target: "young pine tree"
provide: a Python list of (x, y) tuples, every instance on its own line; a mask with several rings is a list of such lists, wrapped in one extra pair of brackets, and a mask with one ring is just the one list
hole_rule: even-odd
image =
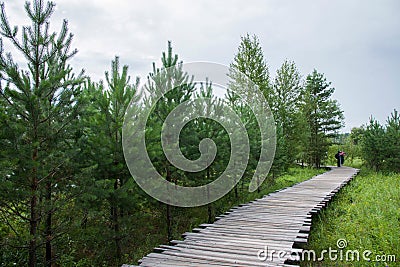
[(385, 156), (384, 149), (385, 151), (385, 129), (375, 118), (371, 117), (368, 125), (367, 125), (362, 138), (362, 151), (363, 157), (366, 161), (369, 166), (377, 171), (383, 170), (382, 169)]
[[(168, 42), (168, 48), (167, 53), (163, 52), (162, 57), (162, 69), (167, 71), (162, 71), (153, 64), (153, 72), (149, 75), (147, 84), (145, 85), (145, 89), (150, 96), (155, 96), (164, 95), (157, 103), (147, 103), (155, 105), (148, 121), (148, 125), (146, 133), (146, 140), (147, 150), (154, 165), (158, 171), (168, 182), (172, 182), (177, 184), (182, 183), (183, 178), (183, 174), (176, 169), (166, 158), (161, 147), (161, 130), (164, 122), (168, 115), (180, 104), (186, 101), (190, 101), (195, 90), (195, 85), (192, 78), (183, 70), (182, 62), (178, 62), (178, 55), (173, 55), (171, 42)], [(165, 208), (167, 235), (169, 242), (173, 237), (173, 225), (172, 206), (167, 204)], [(185, 139), (185, 136), (180, 135), (180, 140)], [(174, 88), (170, 91), (165, 93), (169, 88)]]
[(400, 173), (400, 116), (397, 110), (394, 110), (388, 118), (387, 121), (385, 137), (385, 168), (386, 170)]
[(300, 152), (299, 150), (302, 137), (301, 120), (302, 113), (300, 111), (300, 97), (303, 89), (301, 83), (301, 77), (294, 62), (285, 61), (277, 72), (272, 89), (272, 100), (273, 104), (272, 108), (277, 128), (277, 134), (278, 142), (276, 158), (282, 160), (282, 167), (285, 171), (292, 164)]
[(377, 171), (383, 171), (400, 172), (400, 150), (399, 146), (400, 134), (400, 117), (398, 112), (395, 110), (387, 119), (387, 123), (383, 126), (375, 119), (371, 117), (369, 123), (366, 128), (362, 133), (361, 143), (362, 153), (363, 157), (369, 166)]
[[(70, 145), (74, 132), (73, 127), (80, 110), (79, 99), (81, 91), (80, 86), (84, 79), (83, 71), (76, 77), (67, 62), (76, 54), (77, 50), (70, 51), (73, 34), (68, 34), (67, 21), (62, 24), (60, 33), (50, 33), (50, 19), (55, 7), (55, 3), (42, 0), (25, 3), (25, 10), (32, 26), (23, 26), (20, 39), (18, 36), (18, 27), (12, 27), (7, 18), (4, 4), (1, 4), (0, 25), (0, 35), (12, 44), (13, 48), (12, 53), (4, 51), (2, 45), (0, 52), (0, 95), (3, 106), (1, 120), (3, 151), (1, 162), (8, 162), (8, 170), (0, 183), (0, 203), (3, 222), (12, 230), (18, 247), (28, 249), (28, 266), (38, 266), (38, 259), (45, 259), (44, 265), (51, 266), (58, 256), (53, 246), (57, 239), (65, 230), (63, 219), (56, 216), (62, 210), (67, 210), (70, 197), (69, 189), (74, 183), (69, 159), (73, 156), (74, 150)], [(15, 52), (23, 56), (27, 69), (23, 69), (12, 57)], [(23, 259), (17, 258), (15, 262), (27, 264)], [(18, 220), (7, 220), (7, 218), (18, 218)]]
[[(269, 77), (269, 71), (265, 60), (260, 42), (256, 35), (251, 36), (247, 34), (241, 37), (241, 42), (238, 48), (238, 52), (234, 57), (233, 61), (230, 66), (228, 75), (230, 79), (226, 96), (227, 102), (232, 108), (238, 114), (245, 125), (248, 136), (249, 134), (250, 155), (248, 164), (245, 175), (241, 181), (241, 186), (243, 189), (245, 183), (251, 178), (254, 171), (260, 158), (261, 134), (260, 127), (257, 122), (255, 115), (249, 105), (251, 105), (256, 96), (249, 90), (247, 90), (248, 87), (256, 85), (271, 106), (271, 91)], [(239, 194), (239, 183), (234, 189), (235, 196), (238, 200)], [(242, 98), (234, 92), (242, 94)]]
[[(251, 36), (247, 34), (241, 37), (241, 42), (238, 48), (238, 51), (234, 58), (233, 62), (230, 65), (230, 71), (229, 76), (233, 82), (228, 85), (232, 88), (240, 84), (241, 74), (243, 74), (254, 83), (258, 86), (259, 90), (264, 94), (270, 105), (270, 93), (271, 89), (270, 87), (269, 72), (258, 37), (255, 35)], [(235, 88), (237, 92), (237, 90), (241, 90), (240, 86), (239, 88)]]
[[(126, 110), (131, 102), (138, 99), (137, 91), (139, 82), (138, 77), (132, 84), (128, 72), (128, 66), (124, 65), (121, 70), (119, 58), (115, 57), (111, 64), (111, 72), (105, 71), (106, 85), (101, 81), (97, 83), (88, 82), (86, 88), (89, 104), (87, 113), (84, 119), (84, 124), (87, 128), (87, 140), (82, 149), (86, 151), (88, 164), (93, 164), (92, 179), (81, 183), (84, 193), (81, 198), (83, 206), (98, 214), (97, 218), (92, 219), (105, 218), (104, 225), (109, 226), (102, 230), (103, 238), (114, 243), (113, 250), (108, 247), (99, 247), (96, 253), (100, 255), (110, 253), (116, 264), (122, 264), (124, 232), (126, 224), (125, 220), (126, 214), (135, 204), (135, 195), (128, 192), (127, 183), (131, 176), (125, 162), (122, 145), (122, 127)], [(101, 252), (103, 248), (108, 251)]]
[[(210, 183), (219, 177), (227, 167), (230, 155), (230, 142), (228, 133), (224, 129), (217, 121), (210, 119), (201, 117), (194, 120), (194, 123), (189, 123), (183, 134), (188, 137), (194, 136), (188, 143), (183, 145), (190, 149), (190, 150), (187, 156), (196, 159), (200, 157), (199, 145), (200, 141), (206, 138), (213, 140), (217, 147), (217, 152), (216, 156), (210, 165), (205, 170), (198, 173), (188, 173), (186, 174), (194, 186), (204, 185), (205, 184)], [(214, 119), (222, 117), (224, 107), (222, 100), (214, 95), (213, 90), (213, 86), (211, 82), (206, 81), (206, 83), (201, 83), (199, 92), (196, 94), (195, 99), (209, 99), (209, 102), (195, 102), (195, 109), (198, 115), (202, 111), (206, 111), (207, 116)], [(214, 206), (212, 202), (207, 205), (208, 222), (211, 223), (214, 221)]]
[(343, 126), (343, 112), (336, 100), (332, 100), (331, 97), (335, 89), (330, 87), (331, 83), (327, 81), (323, 74), (315, 70), (306, 77), (305, 89), (302, 96), (302, 110), (307, 122), (307, 129), (309, 133), (306, 151), (308, 158), (308, 163), (317, 167), (320, 167), (327, 153), (332, 138), (336, 135), (337, 131)]

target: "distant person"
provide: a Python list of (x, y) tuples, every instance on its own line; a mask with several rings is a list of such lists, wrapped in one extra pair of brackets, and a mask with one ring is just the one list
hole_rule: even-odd
[(344, 156), (347, 154), (345, 152), (341, 151), (339, 154), (340, 162), (341, 167), (344, 163)]
[(337, 167), (341, 167), (341, 151), (340, 150), (335, 154), (335, 158), (337, 159)]

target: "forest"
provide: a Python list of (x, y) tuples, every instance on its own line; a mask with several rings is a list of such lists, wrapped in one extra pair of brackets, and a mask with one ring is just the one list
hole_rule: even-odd
[[(339, 103), (332, 96), (335, 89), (322, 71), (314, 69), (310, 74), (301, 74), (294, 61), (285, 60), (273, 76), (269, 71), (259, 39), (256, 35), (244, 33), (229, 67), (231, 79), (235, 80), (235, 73), (239, 72), (256, 84), (268, 103), (274, 119), (276, 149), (269, 173), (261, 186), (251, 194), (247, 189), (260, 159), (260, 127), (249, 106), (229, 87), (223, 97), (215, 93), (212, 80), (197, 84), (182, 68), (183, 63), (169, 40), (164, 51), (160, 51), (162, 65), (150, 64), (147, 80), (141, 80), (130, 73), (130, 68), (117, 56), (110, 60), (110, 69), (105, 71), (103, 80), (93, 81), (83, 70), (74, 70), (69, 63), (79, 50), (73, 48), (73, 37), (65, 20), (59, 32), (51, 32), (50, 23), (56, 4), (47, 1), (36, 0), (25, 4), (26, 15), (32, 24), (18, 28), (8, 20), (5, 3), (1, 4), (0, 25), (1, 44), (0, 60), (0, 266), (120, 266), (124, 263), (134, 264), (158, 245), (179, 238), (181, 234), (205, 222), (213, 222), (217, 216), (232, 207), (321, 173), (321, 167), (335, 164), (333, 155), (339, 149), (347, 152), (346, 163), (385, 173), (400, 173), (400, 116), (397, 110), (390, 114), (385, 125), (371, 117), (367, 123), (346, 134), (339, 134), (344, 124), (344, 114)], [(147, 122), (145, 136), (147, 154), (159, 174), (166, 180), (182, 186), (198, 186), (212, 182), (222, 174), (228, 165), (231, 150), (229, 133), (215, 121), (207, 118), (197, 118), (187, 123), (179, 134), (180, 149), (186, 158), (194, 160), (200, 157), (199, 142), (208, 137), (215, 142), (218, 151), (214, 160), (207, 168), (198, 172), (182, 171), (167, 160), (162, 148), (161, 133), (164, 121), (176, 107), (185, 102), (195, 103), (201, 97), (210, 98), (216, 110), (224, 110), (224, 106), (230, 107), (240, 118), (249, 137), (249, 159), (242, 178), (227, 195), (216, 201), (200, 207), (182, 208), (160, 202), (147, 195), (134, 181), (124, 158), (122, 130), (127, 109), (133, 106), (133, 112), (141, 112), (150, 96), (161, 94), (165, 84), (172, 84), (173, 88), (156, 102)], [(166, 69), (172, 70), (170, 76), (160, 78), (158, 74)], [(3, 42), (12, 45), (12, 50), (5, 49)], [(24, 63), (15, 59), (23, 58)]]

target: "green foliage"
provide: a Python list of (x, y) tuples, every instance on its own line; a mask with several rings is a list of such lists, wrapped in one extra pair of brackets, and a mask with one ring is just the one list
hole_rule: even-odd
[[(230, 79), (227, 92), (225, 96), (227, 104), (239, 115), (246, 128), (246, 131), (249, 137), (250, 155), (245, 175), (241, 181), (242, 185), (248, 181), (253, 175), (260, 157), (260, 147), (262, 142), (261, 137), (261, 131), (254, 113), (250, 106), (256, 96), (251, 94), (251, 90), (247, 88), (256, 86), (255, 90), (261, 91), (271, 107), (271, 87), (269, 77), (269, 72), (258, 37), (255, 35), (251, 36), (247, 34), (241, 37), (241, 42), (230, 66), (228, 75)], [(274, 165), (272, 166), (272, 170), (276, 175), (282, 169), (275, 157)], [(237, 188), (235, 188), (237, 198)], [(240, 93), (243, 97), (239, 96)]]
[(338, 130), (343, 126), (343, 113), (337, 101), (330, 99), (334, 91), (334, 88), (330, 87), (331, 83), (327, 81), (323, 74), (315, 70), (307, 76), (306, 81), (305, 90), (303, 96), (303, 105), (302, 110), (305, 116), (307, 123), (307, 128), (303, 130), (308, 131), (308, 139), (306, 148), (308, 157), (308, 163), (320, 167), (325, 159), (331, 140), (336, 135)]
[[(153, 64), (153, 72), (149, 75), (147, 83), (144, 88), (149, 95), (149, 99), (159, 99), (154, 104), (149, 100), (145, 100), (145, 104), (154, 107), (147, 122), (146, 139), (146, 143), (147, 149), (150, 159), (157, 170), (167, 181), (182, 185), (193, 183), (190, 174), (184, 172), (178, 169), (171, 163), (167, 159), (162, 147), (161, 140), (161, 132), (164, 122), (166, 127), (172, 127), (166, 119), (169, 114), (179, 105), (185, 102), (193, 101), (196, 88), (193, 82), (193, 78), (183, 71), (183, 63), (178, 61), (178, 55), (173, 55), (171, 42), (168, 42), (168, 48), (167, 53), (163, 52), (161, 60), (162, 62), (162, 71)], [(173, 209), (170, 205), (166, 204), (165, 215), (168, 241), (174, 238), (173, 226), (174, 222), (173, 213)], [(196, 137), (191, 135), (192, 131), (187, 129), (181, 132), (179, 139), (179, 143), (186, 144), (192, 144), (197, 141), (192, 139)], [(183, 150), (194, 151), (190, 145), (183, 148)], [(165, 136), (168, 143), (172, 136)], [(190, 114), (179, 114), (183, 118)], [(179, 144), (174, 145), (179, 147)]]
[[(239, 72), (244, 75), (258, 86), (260, 91), (263, 93), (267, 100), (269, 100), (270, 94), (270, 89), (269, 72), (263, 53), (258, 37), (255, 35), (251, 36), (247, 34), (241, 37), (241, 42), (239, 46), (237, 54), (235, 56), (233, 61), (230, 65), (230, 71), (229, 76), (232, 80), (234, 82), (228, 86), (231, 88), (241, 83), (237, 81), (240, 77)], [(241, 89), (240, 88), (236, 88), (236, 91)]]
[(303, 115), (301, 111), (301, 97), (303, 90), (301, 83), (301, 77), (294, 62), (285, 61), (277, 72), (273, 86), (272, 95), (271, 93), (272, 104), (271, 108), (273, 112), (275, 121), (277, 126), (277, 150), (275, 158), (275, 165), (272, 170), (279, 168), (286, 170), (296, 159), (300, 158), (299, 154), (301, 153), (302, 145), (305, 141), (306, 136), (302, 134), (305, 127)]
[(394, 110), (390, 117), (387, 120), (386, 130), (385, 135), (385, 149), (384, 153), (385, 157), (384, 168), (389, 171), (394, 171), (400, 173), (400, 115), (397, 110)]
[[(129, 232), (128, 218), (125, 218), (125, 213), (134, 209), (140, 200), (136, 194), (132, 194), (132, 186), (128, 183), (131, 177), (125, 161), (122, 149), (122, 128), (125, 112), (129, 104), (135, 105), (137, 97), (138, 77), (134, 83), (130, 85), (130, 76), (128, 76), (128, 66), (124, 65), (121, 70), (119, 58), (115, 57), (111, 64), (111, 72), (105, 72), (107, 89), (102, 82), (96, 83), (88, 81), (85, 88), (85, 97), (88, 103), (86, 114), (82, 118), (81, 124), (86, 133), (79, 144), (85, 156), (80, 163), (82, 167), (86, 166), (89, 176), (82, 179), (79, 184), (80, 196), (77, 200), (82, 211), (81, 223), (83, 230), (91, 225), (103, 224), (103, 229), (92, 228), (91, 230), (102, 232), (103, 239), (109, 243), (113, 242), (113, 246), (108, 246), (108, 252), (117, 264), (122, 264), (123, 244), (127, 232)], [(90, 250), (101, 250), (102, 248), (91, 245)]]
[(384, 127), (376, 120), (373, 117), (362, 133), (361, 144), (363, 156), (368, 165), (376, 170), (380, 170), (396, 172), (400, 172), (400, 117), (396, 109), (387, 119), (387, 123)]
[[(169, 181), (174, 180), (175, 183), (181, 183), (183, 182), (177, 172), (178, 171), (166, 158), (161, 145), (161, 131), (164, 122), (167, 117), (179, 104), (193, 100), (195, 93), (195, 85), (193, 82), (193, 77), (189, 77), (187, 73), (183, 71), (183, 63), (178, 61), (178, 55), (173, 55), (171, 42), (168, 42), (168, 49), (167, 53), (163, 52), (162, 57), (162, 70), (168, 71), (162, 71), (153, 64), (153, 72), (149, 74), (147, 83), (144, 87), (147, 93), (155, 99), (159, 96), (164, 95), (155, 103), (149, 103), (149, 100), (145, 101), (147, 105), (154, 105), (154, 107), (147, 124), (148, 128), (146, 132), (146, 143), (150, 158), (158, 171)], [(180, 135), (181, 142), (188, 142), (184, 139), (191, 137)], [(165, 93), (168, 89), (169, 92)], [(183, 116), (186, 114), (180, 114)]]
[(381, 124), (377, 121), (371, 118), (369, 125), (367, 125), (366, 129), (363, 135), (363, 139), (362, 143), (363, 153), (364, 158), (368, 163), (371, 166), (378, 170), (382, 168), (384, 157), (383, 151), (384, 149), (384, 139), (385, 131)]
[[(197, 159), (201, 156), (199, 149), (199, 142), (205, 138), (209, 138), (213, 140), (217, 147), (217, 153), (212, 163), (203, 171), (196, 173), (187, 173), (186, 175), (188, 179), (187, 183), (193, 186), (203, 185), (213, 181), (221, 175), (226, 168), (229, 160), (231, 148), (228, 144), (230, 143), (228, 134), (224, 128), (217, 122), (208, 118), (199, 117), (186, 125), (181, 133), (181, 149), (183, 149), (186, 157), (188, 158)], [(194, 102), (193, 105), (197, 113), (200, 113), (200, 110), (205, 110), (206, 117), (217, 118), (223, 111), (223, 104), (222, 100), (213, 94), (212, 83), (208, 82), (202, 83), (198, 91), (194, 96), (194, 100), (201, 99), (207, 99), (208, 102)], [(205, 156), (210, 151), (203, 151)]]
[(351, 166), (355, 168), (360, 168), (363, 164), (363, 157), (361, 147), (361, 140), (364, 130), (362, 127), (358, 128), (354, 127), (351, 131), (351, 133), (338, 134), (333, 140), (333, 144), (329, 148), (328, 153), (328, 157), (326, 163), (331, 166), (336, 166), (337, 162), (335, 155), (338, 151), (344, 151), (346, 154), (345, 158), (345, 162), (344, 162), (346, 166)]
[[(9, 228), (9, 241), (2, 239), (1, 246), (14, 255), (20, 255), (29, 251), (29, 256), (21, 259), (27, 262), (19, 263), (34, 266), (40, 263), (50, 266), (55, 260), (59, 252), (53, 250), (54, 246), (62, 246), (57, 240), (68, 227), (69, 221), (58, 215), (68, 207), (71, 196), (70, 189), (74, 182), (73, 167), (70, 160), (77, 152), (75, 147), (71, 146), (74, 138), (74, 123), (81, 111), (79, 100), (81, 92), (81, 85), (84, 79), (83, 71), (76, 77), (68, 63), (78, 50), (70, 51), (72, 35), (68, 34), (67, 21), (63, 23), (59, 33), (49, 33), (50, 18), (54, 10), (54, 3), (45, 1), (34, 1), (32, 5), (29, 1), (25, 5), (25, 10), (32, 26), (23, 26), (20, 39), (18, 36), (18, 27), (12, 27), (7, 18), (4, 4), (1, 4), (0, 25), (0, 35), (14, 47), (13, 53), (4, 51), (1, 42), (0, 55), (0, 95), (2, 107), (0, 120), (2, 149), (0, 163), (5, 168), (0, 179), (0, 208), (2, 213), (1, 222)], [(25, 59), (27, 69), (21, 68), (13, 59), (14, 52)], [(23, 252), (16, 250), (23, 247)]]
[[(346, 239), (348, 244), (345, 250), (359, 250), (361, 259), (362, 251), (369, 250), (373, 253), (368, 257), (374, 260), (376, 255), (396, 255), (397, 259), (400, 254), (400, 226), (399, 222), (400, 214), (400, 175), (396, 174), (386, 175), (363, 169), (355, 179), (339, 193), (337, 197), (331, 205), (317, 218), (317, 222), (314, 226), (310, 238), (309, 249), (314, 249), (319, 256), (321, 251), (330, 247), (337, 249), (336, 243), (338, 239)], [(316, 263), (309, 262), (301, 264), (304, 266), (350, 266), (366, 266), (368, 263), (362, 260), (358, 262), (348, 262), (339, 260), (332, 262), (326, 259), (322, 262)], [(375, 262), (373, 266), (395, 266), (394, 262)]]

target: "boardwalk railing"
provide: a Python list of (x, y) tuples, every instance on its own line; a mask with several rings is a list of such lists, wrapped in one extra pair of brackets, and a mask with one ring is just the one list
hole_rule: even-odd
[[(290, 187), (272, 193), (262, 198), (234, 208), (217, 218), (218, 220), (212, 224), (203, 224), (196, 228), (190, 233), (185, 233), (183, 241), (174, 240), (171, 245), (162, 245), (140, 260), (140, 266), (174, 267), (183, 266), (229, 266), (233, 267), (256, 266), (298, 266), (301, 254), (308, 240), (313, 215), (317, 213), (329, 203), (334, 195), (358, 173), (357, 169), (346, 167), (333, 167), (330, 171)], [(130, 267), (133, 265), (122, 265), (126, 267)]]

